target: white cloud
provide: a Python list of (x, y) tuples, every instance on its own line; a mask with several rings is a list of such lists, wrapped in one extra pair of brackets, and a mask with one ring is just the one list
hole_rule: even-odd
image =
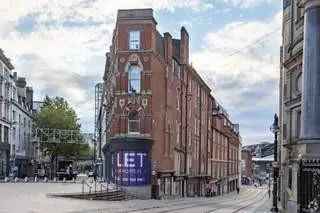
[[(94, 100), (94, 84), (102, 78), (104, 67), (104, 58), (111, 41), (117, 9), (140, 8), (152, 7), (155, 11), (162, 10), (173, 11), (177, 8), (189, 8), (195, 10), (207, 10), (213, 6), (209, 3), (198, 0), (166, 0), (162, 1), (154, 0), (119, 0), (115, 1), (97, 0), (88, 1), (84, 0), (31, 0), (27, 1), (13, 0), (2, 0), (0, 6), (0, 46), (12, 60), (19, 75), (25, 76), (27, 80), (34, 88), (36, 99), (40, 98), (46, 94), (66, 97), (75, 108), (83, 124), (87, 130), (93, 130)], [(33, 30), (27, 34), (16, 29), (19, 22), (29, 16), (32, 20)], [(65, 27), (65, 22), (74, 23), (72, 27)]]
[[(277, 111), (279, 66), (279, 55), (281, 40), (281, 13), (277, 13), (271, 20), (244, 22), (236, 22), (228, 24), (221, 29), (207, 33), (204, 37), (203, 47), (198, 51), (191, 55), (193, 65), (207, 81), (218, 99), (229, 110), (231, 115), (236, 115), (235, 120), (241, 123), (249, 122), (245, 117), (250, 113), (257, 113), (253, 111), (259, 109), (276, 112)], [(260, 112), (256, 114), (256, 119), (260, 119), (266, 115)], [(248, 137), (244, 137), (244, 141), (252, 139)], [(246, 129), (247, 133), (251, 131)]]
[[(198, 11), (213, 8), (217, 2), (224, 2), (226, 11), (232, 7), (251, 8), (267, 3), (278, 2), (278, 0), (220, 0), (212, 1), (190, 0), (119, 0), (115, 1), (109, 0), (31, 0), (27, 1), (17, 0), (2, 0), (0, 6), (0, 46), (12, 60), (19, 75), (25, 76), (34, 88), (36, 98), (38, 99), (46, 94), (66, 97), (75, 108), (86, 130), (93, 130), (94, 100), (94, 83), (101, 80), (104, 67), (104, 55), (110, 45), (117, 9), (142, 8), (150, 7), (156, 11), (167, 10), (173, 13), (176, 8), (186, 8)], [(264, 43), (252, 48), (247, 48), (239, 54), (229, 57), (230, 54), (250, 44), (259, 38), (280, 26), (280, 13), (274, 19), (262, 22), (235, 22), (227, 25), (223, 28), (208, 33), (204, 38), (204, 44), (202, 49), (192, 54), (193, 64), (210, 83), (218, 97), (228, 109), (235, 110), (238, 106), (239, 110), (248, 110), (255, 104), (261, 106), (270, 105), (276, 93), (274, 88), (271, 93), (263, 93), (262, 89), (267, 90), (278, 77), (278, 59), (280, 40), (280, 31), (271, 35)], [(28, 16), (33, 16), (34, 28), (31, 33), (21, 33), (16, 28), (19, 22)], [(256, 95), (253, 90), (258, 90), (261, 99), (252, 98)], [(64, 27), (66, 22), (74, 23), (74, 27)], [(251, 106), (242, 104), (245, 97)], [(192, 25), (186, 21), (184, 25)]]
[(268, 3), (280, 3), (280, 1), (278, 0), (219, 0), (234, 7), (238, 7), (244, 9), (249, 8), (253, 8), (260, 5)]

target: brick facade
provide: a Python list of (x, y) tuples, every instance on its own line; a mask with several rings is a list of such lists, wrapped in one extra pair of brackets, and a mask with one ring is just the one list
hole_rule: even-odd
[(254, 167), (252, 159), (252, 155), (250, 151), (245, 149), (241, 151), (241, 157), (242, 165), (241, 172), (242, 182), (245, 184), (251, 184), (251, 180), (253, 179), (253, 167)]
[[(116, 75), (114, 113), (112, 121), (111, 138), (136, 138), (152, 140), (151, 161), (153, 174), (152, 183), (160, 196), (182, 196), (203, 195), (209, 188), (217, 194), (236, 189), (238, 176), (240, 137), (236, 125), (232, 124), (227, 113), (223, 112), (211, 93), (210, 89), (189, 63), (189, 34), (183, 26), (180, 32), (180, 39), (175, 39), (167, 32), (163, 36), (157, 31), (152, 9), (137, 9), (133, 10), (119, 10), (110, 53), (112, 63), (106, 70), (113, 66)], [(129, 80), (132, 67), (140, 71), (139, 87)], [(139, 43), (135, 43), (134, 39), (130, 40), (130, 33), (138, 31)], [(132, 92), (128, 85), (138, 88), (139, 92)], [(132, 41), (139, 48), (129, 49)], [(135, 114), (135, 120), (130, 116)], [(131, 132), (132, 127), (137, 132)]]

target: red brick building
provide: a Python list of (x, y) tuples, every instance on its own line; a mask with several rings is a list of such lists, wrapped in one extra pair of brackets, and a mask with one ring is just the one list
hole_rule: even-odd
[(147, 194), (152, 191), (155, 196), (184, 196), (203, 195), (207, 192), (223, 193), (236, 189), (238, 176), (240, 137), (237, 125), (232, 124), (229, 117), (215, 101), (210, 89), (189, 63), (189, 34), (183, 26), (180, 32), (180, 39), (175, 39), (167, 32), (163, 36), (157, 31), (152, 9), (136, 9), (132, 10), (119, 10), (110, 51), (107, 55), (107, 60), (105, 74), (106, 85), (108, 74), (115, 73), (115, 84), (112, 94), (114, 101), (112, 112), (111, 131), (109, 139), (104, 148), (106, 163), (106, 178), (124, 186), (128, 186)]
[(241, 152), (241, 172), (241, 179), (244, 184), (251, 184), (251, 182), (253, 179), (253, 173), (254, 165), (252, 159), (252, 155), (250, 150), (243, 149)]

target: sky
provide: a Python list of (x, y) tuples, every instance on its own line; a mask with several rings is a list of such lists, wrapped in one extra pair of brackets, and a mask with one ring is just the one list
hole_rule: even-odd
[(75, 0), (62, 1), (58, 0), (1, 0), (0, 9), (0, 47), (11, 60), (19, 76), (26, 77), (29, 85), (34, 88), (34, 100), (41, 100), (45, 95), (65, 97), (76, 111), (80, 119), (83, 131), (92, 133), (94, 125), (94, 85), (102, 80), (105, 62), (105, 54), (109, 49), (118, 9), (143, 8), (153, 8), (155, 17), (158, 23), (157, 27), (160, 33), (169, 32), (178, 39), (181, 26), (185, 26), (190, 36), (190, 61), (205, 81), (212, 88), (212, 93), (228, 112), (233, 122), (240, 124), (240, 131), (243, 145), (259, 143), (265, 141), (272, 141), (272, 134), (269, 129), (273, 121), (273, 116), (278, 110), (279, 57), (281, 37), (282, 0), (213, 0), (209, 1), (193, 0)]

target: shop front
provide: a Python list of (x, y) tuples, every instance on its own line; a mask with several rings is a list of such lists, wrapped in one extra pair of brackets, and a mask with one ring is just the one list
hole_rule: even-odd
[(0, 141), (0, 179), (2, 179), (6, 177), (8, 177), (9, 173), (9, 161), (10, 145), (7, 143), (1, 143)]
[(104, 146), (103, 150), (105, 157), (105, 179), (108, 181), (125, 188), (138, 196), (143, 197), (151, 197), (151, 157), (150, 152), (152, 145), (152, 139), (140, 138), (120, 137), (122, 138), (115, 138), (111, 139), (109, 143)]

